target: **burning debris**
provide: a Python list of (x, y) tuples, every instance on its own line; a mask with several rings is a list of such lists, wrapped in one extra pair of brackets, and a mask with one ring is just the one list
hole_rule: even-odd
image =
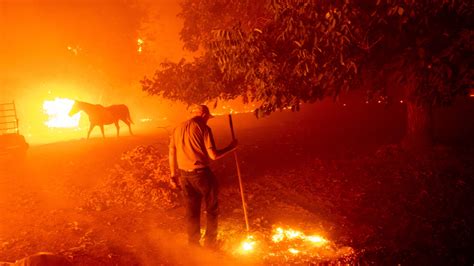
[(244, 256), (262, 260), (266, 263), (298, 263), (319, 263), (331, 261), (346, 262), (354, 260), (356, 253), (351, 247), (340, 247), (323, 236), (315, 234), (308, 235), (301, 231), (285, 226), (274, 227), (270, 234), (255, 232), (259, 237), (248, 235), (232, 252), (234, 256)]
[(334, 243), (322, 236), (316, 234), (308, 235), (303, 232), (287, 227), (277, 227), (273, 230), (272, 241), (272, 245), (269, 246), (269, 252), (265, 259), (271, 261), (276, 260), (280, 261), (282, 257), (289, 262), (311, 262), (351, 260), (355, 254), (353, 249), (349, 247), (339, 247)]
[(49, 101), (44, 101), (43, 106), (43, 110), (46, 115), (48, 115), (48, 121), (45, 122), (45, 125), (51, 128), (70, 128), (79, 127), (80, 113), (70, 116), (68, 114), (74, 104), (74, 100), (63, 98), (55, 98), (55, 100)]
[(308, 236), (301, 232), (290, 228), (286, 230), (280, 227), (279, 227), (275, 229), (275, 232), (272, 238), (273, 243), (278, 243), (282, 242), (286, 240), (295, 240), (293, 239), (299, 240), (306, 241), (314, 244), (319, 247), (324, 245), (328, 243), (328, 240), (323, 237), (319, 235), (314, 235)]

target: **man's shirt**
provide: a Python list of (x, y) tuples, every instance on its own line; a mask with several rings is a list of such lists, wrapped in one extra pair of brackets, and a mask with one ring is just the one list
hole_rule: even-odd
[(209, 128), (201, 117), (194, 117), (184, 122), (174, 129), (173, 133), (170, 140), (170, 148), (176, 148), (177, 165), (179, 169), (186, 170), (192, 170), (206, 167), (209, 165), (210, 159), (207, 150), (215, 148), (214, 140), (211, 129)]

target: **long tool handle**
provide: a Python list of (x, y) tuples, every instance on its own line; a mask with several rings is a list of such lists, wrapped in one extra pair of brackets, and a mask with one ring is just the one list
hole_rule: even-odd
[(234, 140), (235, 140), (235, 136), (233, 124), (232, 116), (233, 115), (229, 114), (229, 122), (232, 138)]
[[(240, 191), (242, 202), (243, 209), (246, 226), (247, 234), (249, 231), (249, 224), (246, 206), (244, 194), (243, 185), (241, 175), (240, 168), (236, 151), (234, 151), (234, 156), (236, 164), (237, 171), (239, 183)], [(233, 140), (235, 140), (235, 135), (233, 126), (232, 117), (230, 113), (229, 115), (229, 123)]]

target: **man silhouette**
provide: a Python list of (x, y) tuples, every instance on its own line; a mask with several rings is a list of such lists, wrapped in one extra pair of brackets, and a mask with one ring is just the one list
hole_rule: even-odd
[(185, 201), (188, 242), (194, 245), (198, 245), (201, 237), (200, 230), (200, 223), (201, 201), (204, 200), (206, 212), (206, 228), (204, 238), (204, 246), (213, 249), (218, 249), (217, 238), (218, 216), (218, 184), (215, 176), (209, 167), (210, 160), (216, 160), (235, 150), (237, 146), (237, 141), (233, 140), (228, 146), (221, 150), (217, 150), (211, 129), (207, 124), (208, 120), (213, 117), (206, 105), (197, 105), (193, 107), (191, 112), (193, 117), (176, 127), (171, 135), (169, 147), (170, 181), (173, 187), (180, 186)]

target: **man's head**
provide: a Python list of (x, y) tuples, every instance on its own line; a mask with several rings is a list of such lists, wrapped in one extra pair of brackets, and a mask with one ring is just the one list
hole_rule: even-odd
[(192, 115), (194, 116), (198, 116), (203, 118), (207, 121), (209, 119), (214, 117), (210, 112), (209, 108), (205, 105), (194, 105), (191, 110)]

